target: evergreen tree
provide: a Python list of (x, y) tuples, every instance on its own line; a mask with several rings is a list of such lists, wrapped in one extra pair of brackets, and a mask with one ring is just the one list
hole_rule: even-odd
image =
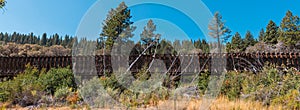
[(142, 42), (145, 46), (146, 49), (149, 45), (150, 46), (149, 50), (149, 54), (153, 54), (154, 52), (154, 45), (157, 45), (159, 42), (159, 40), (161, 36), (162, 35), (154, 33), (156, 30), (156, 26), (153, 22), (152, 20), (149, 20), (147, 24), (144, 28), (143, 32), (140, 34)]
[(244, 51), (245, 51), (247, 47), (252, 46), (254, 46), (257, 42), (254, 38), (250, 31), (247, 31), (244, 41), (243, 45), (244, 45), (242, 49)]
[(52, 46), (53, 44), (52, 36), (49, 36), (51, 37), (47, 40), (47, 44), (45, 45), (49, 46)]
[(229, 43), (226, 43), (226, 51), (228, 52), (232, 52), (232, 50), (234, 50), (231, 43), (227, 42)]
[(193, 49), (194, 45), (193, 47), (193, 42), (192, 42), (189, 40), (183, 40), (182, 43), (182, 51), (183, 53), (187, 53), (193, 50), (194, 48)]
[(261, 29), (259, 36), (259, 41), (263, 41), (265, 36), (265, 32), (264, 29)]
[(218, 13), (220, 12), (216, 12), (214, 15), (213, 19), (212, 20), (209, 25), (209, 30), (210, 30), (209, 34), (212, 38), (216, 38), (217, 40), (218, 50), (221, 54), (221, 42), (226, 43), (227, 43), (227, 40), (231, 37), (230, 33), (232, 32), (225, 26), (224, 21), (222, 21), (222, 16)]
[(40, 45), (45, 46), (46, 46), (47, 42), (47, 34), (45, 33), (43, 33), (40, 43)]
[(181, 44), (180, 40), (178, 40), (176, 39), (173, 43), (173, 47), (178, 50), (182, 49), (181, 48)]
[(282, 19), (280, 27), (281, 27), (280, 37), (279, 40), (282, 41), (289, 46), (293, 48), (294, 48), (297, 43), (300, 42), (300, 20), (298, 16), (294, 16), (291, 11), (288, 11), (283, 19)]
[(200, 39), (199, 39), (195, 41), (194, 42), (194, 47), (198, 49), (201, 49), (201, 45), (202, 43)]
[(108, 15), (106, 19), (103, 24), (104, 24), (102, 31), (100, 35), (100, 37), (107, 38), (106, 43), (105, 41), (106, 47), (107, 49), (111, 51), (113, 45), (115, 41), (115, 40), (119, 38), (121, 33), (132, 24), (134, 23), (130, 21), (130, 20), (132, 16), (130, 15), (130, 11), (126, 5), (125, 2), (123, 2), (115, 9), (111, 9), (111, 10)]
[(206, 40), (202, 39), (202, 43), (201, 48), (204, 53), (209, 53), (210, 52), (209, 47), (209, 45)]
[(278, 27), (274, 21), (273, 23), (272, 19), (267, 26), (265, 36), (264, 38), (264, 42), (268, 44), (276, 44), (277, 42), (277, 40), (279, 36), (278, 31)]
[(15, 32), (14, 32), (11, 37), (10, 43), (11, 42), (16, 42), (18, 37), (17, 33)]
[(61, 45), (65, 47), (67, 47), (68, 43), (70, 43), (70, 39), (69, 35), (65, 35), (64, 39), (62, 40), (62, 44)]
[(239, 50), (243, 48), (243, 39), (242, 39), (240, 34), (237, 32), (236, 33), (233, 37), (232, 40), (232, 44), (230, 46), (231, 49), (235, 50)]
[(287, 12), (284, 18), (282, 19), (281, 24), (280, 26), (283, 31), (286, 32), (295, 32), (300, 30), (300, 24), (299, 26), (300, 21), (298, 20), (300, 20), (298, 16), (294, 16), (291, 11), (287, 11)]
[(29, 39), (26, 41), (30, 44), (33, 44), (33, 34), (32, 32), (28, 35), (30, 36), (26, 38)]
[(60, 38), (58, 34), (57, 33), (53, 35), (53, 40), (52, 38), (53, 42), (53, 45), (60, 45)]
[(8, 42), (9, 41), (9, 37), (8, 33), (5, 33), (3, 39), (4, 42)]
[(156, 34), (154, 33), (156, 30), (156, 26), (153, 22), (152, 20), (149, 20), (146, 26), (145, 26), (143, 31), (140, 36), (141, 36), (141, 39), (143, 42), (144, 43), (148, 45), (149, 45), (159, 39), (160, 39), (161, 34), (160, 36), (160, 34)]

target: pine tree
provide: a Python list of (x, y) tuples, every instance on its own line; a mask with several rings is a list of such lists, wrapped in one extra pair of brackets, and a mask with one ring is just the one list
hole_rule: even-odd
[(6, 33), (5, 32), (3, 40), (4, 42), (8, 42), (9, 40), (9, 35), (10, 34)]
[(228, 52), (232, 52), (232, 50), (234, 50), (231, 43), (228, 42), (226, 45), (226, 51)]
[(230, 45), (231, 49), (235, 50), (239, 50), (243, 48), (242, 44), (243, 46), (243, 39), (242, 39), (240, 34), (237, 32), (236, 32), (232, 39), (232, 44)]
[(119, 38), (121, 33), (132, 24), (134, 23), (130, 21), (130, 20), (132, 16), (130, 15), (130, 11), (126, 5), (125, 2), (123, 2), (115, 9), (111, 9), (111, 10), (108, 15), (106, 19), (103, 24), (104, 24), (102, 31), (100, 35), (100, 37), (107, 38), (106, 42), (105, 44), (107, 49), (111, 51), (113, 45), (115, 41), (115, 40)]
[(194, 41), (194, 47), (198, 49), (201, 49), (202, 42), (201, 39), (197, 39), (199, 40)]
[(210, 30), (209, 34), (212, 38), (216, 38), (217, 40), (218, 50), (221, 54), (221, 43), (224, 42), (222, 43), (227, 43), (227, 40), (231, 37), (230, 33), (232, 32), (225, 26), (224, 21), (222, 21), (222, 16), (218, 13), (220, 12), (216, 12), (214, 15), (213, 19), (212, 20), (209, 25), (209, 30)]
[(60, 45), (60, 36), (56, 33), (55, 35), (54, 33), (53, 40), (53, 45)]
[(182, 47), (183, 51), (181, 51), (187, 53), (193, 50), (194, 48), (193, 49), (194, 45), (193, 47), (193, 42), (192, 42), (189, 40), (183, 40), (182, 43)]
[(160, 34), (156, 34), (154, 33), (156, 30), (156, 26), (153, 22), (152, 20), (149, 20), (146, 26), (145, 26), (143, 31), (140, 36), (141, 36), (141, 40), (144, 41), (142, 42), (148, 45), (154, 42), (158, 39), (160, 39), (161, 34), (160, 36)]
[(265, 43), (270, 44), (276, 44), (277, 42), (277, 40), (279, 36), (278, 29), (278, 25), (277, 27), (276, 23), (271, 20), (267, 26), (265, 35), (264, 40)]
[(284, 42), (286, 44), (293, 48), (294, 48), (297, 43), (300, 42), (300, 20), (298, 16), (294, 16), (291, 11), (288, 11), (283, 19), (282, 19), (280, 27), (281, 27), (280, 37), (279, 40)]
[(291, 11), (287, 11), (287, 12), (284, 18), (282, 19), (281, 24), (280, 26), (283, 31), (286, 32), (295, 32), (300, 30), (300, 24), (299, 26), (300, 21), (298, 20), (300, 20), (298, 16), (294, 16)]
[(209, 53), (210, 52), (209, 47), (209, 45), (206, 40), (202, 39), (202, 43), (201, 48), (204, 53)]
[(15, 32), (11, 35), (11, 39), (10, 42), (16, 42), (17, 41), (17, 37), (18, 37), (16, 32)]
[[(135, 35), (132, 33), (136, 30), (136, 26), (129, 26), (127, 27), (123, 30), (119, 36), (119, 38), (115, 40), (118, 42), (114, 42), (118, 44), (116, 45), (118, 50), (118, 52), (123, 53), (127, 51), (125, 50), (120, 48), (123, 46), (125, 46), (130, 45), (131, 41), (130, 43), (130, 38), (131, 38)], [(122, 51), (124, 52), (121, 52)]]
[(150, 46), (149, 50), (149, 54), (153, 54), (154, 52), (154, 45), (157, 45), (159, 42), (161, 35), (159, 34), (154, 33), (156, 30), (156, 26), (153, 22), (152, 20), (149, 20), (147, 24), (144, 28), (143, 32), (140, 34), (142, 42), (145, 46), (146, 49), (149, 45)]
[(64, 39), (62, 41), (61, 45), (65, 47), (67, 47), (68, 43), (70, 43), (70, 36), (69, 35), (65, 35)]
[(40, 44), (40, 45), (45, 46), (46, 46), (47, 42), (47, 34), (45, 33), (43, 33), (42, 38)]
[(250, 31), (247, 31), (244, 41), (243, 45), (244, 43), (244, 45), (242, 49), (244, 51), (245, 51), (247, 47), (252, 46), (254, 46), (257, 42), (254, 38)]
[(261, 29), (259, 36), (259, 41), (263, 41), (265, 36), (265, 32), (264, 29)]
[(182, 49), (181, 48), (181, 44), (180, 40), (178, 40), (176, 39), (173, 43), (173, 47), (178, 50)]

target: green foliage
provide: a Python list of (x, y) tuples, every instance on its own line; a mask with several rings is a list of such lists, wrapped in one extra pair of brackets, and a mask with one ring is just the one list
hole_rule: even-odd
[(213, 38), (217, 39), (219, 52), (221, 53), (221, 43), (224, 42), (222, 43), (227, 43), (228, 39), (231, 37), (230, 33), (231, 33), (230, 29), (226, 27), (224, 21), (222, 21), (222, 17), (219, 12), (216, 12), (214, 15), (213, 19), (212, 20), (209, 25), (209, 31), (210, 29), (209, 35)]
[(234, 50), (231, 43), (227, 42), (229, 43), (226, 43), (226, 52), (232, 52)]
[(287, 11), (287, 12), (284, 18), (282, 19), (280, 27), (281, 27), (281, 30), (279, 40), (284, 42), (287, 45), (293, 48), (293, 47), (297, 46), (296, 45), (300, 40), (300, 18), (298, 16), (294, 16), (291, 11)]
[[(203, 53), (209, 53), (209, 44), (205, 41), (207, 40), (201, 39), (203, 40), (199, 39), (196, 41), (194, 41), (194, 47), (198, 49), (201, 49)], [(176, 42), (175, 40), (174, 44)]]
[(4, 102), (6, 101), (10, 101), (14, 103), (15, 104), (19, 104), (20, 106), (24, 106), (37, 104), (37, 103), (44, 93), (44, 88), (40, 82), (38, 80), (39, 71), (35, 68), (30, 66), (30, 65), (25, 66), (27, 67), (24, 73), (18, 75), (12, 80), (7, 81), (3, 82), (0, 83), (1, 88), (0, 91), (0, 100)]
[[(95, 97), (91, 97), (88, 99), (95, 100), (93, 99), (106, 98), (104, 99), (108, 101), (110, 100), (108, 96), (105, 95), (107, 94), (115, 100), (117, 100), (127, 107), (139, 107), (145, 105), (157, 105), (159, 101), (168, 99), (169, 95), (169, 92), (167, 88), (159, 86), (163, 84), (156, 81), (162, 81), (164, 80), (162, 76), (156, 74), (156, 75), (152, 74), (150, 78), (147, 66), (144, 66), (139, 73), (135, 74), (136, 79), (133, 81), (129, 81), (128, 78), (129, 77), (127, 73), (121, 74), (123, 75), (115, 76), (113, 75), (109, 77), (104, 76), (100, 78), (100, 86), (99, 84), (99, 80), (94, 78), (86, 83), (85, 84), (86, 87), (83, 87), (82, 92), (84, 94), (89, 97), (89, 93), (93, 91), (99, 91), (96, 93), (90, 93), (95, 96), (99, 95), (99, 98)], [(129, 84), (131, 88), (125, 88), (121, 85), (119, 84)], [(96, 102), (102, 105), (106, 102)], [(89, 87), (88, 88), (86, 85), (91, 86)]]
[(284, 96), (288, 95), (290, 90), (295, 90), (295, 89), (299, 91), (300, 85), (300, 75), (295, 70), (291, 69), (290, 69), (286, 71), (280, 71), (274, 67), (270, 66), (271, 67), (265, 67), (263, 71), (257, 75), (248, 75), (243, 82), (243, 93), (247, 96), (246, 98), (253, 100), (260, 101), (264, 103), (266, 105), (270, 105), (273, 100), (277, 100)]
[(0, 41), (4, 41), (5, 43), (12, 42), (16, 43), (17, 44), (37, 44), (42, 46), (46, 46), (49, 47), (55, 45), (61, 45), (66, 48), (72, 48), (74, 43), (76, 42), (76, 37), (73, 37), (68, 35), (62, 36), (60, 36), (57, 34), (52, 35), (48, 36), (45, 32), (42, 36), (42, 38), (41, 38), (37, 35), (32, 34), (34, 33), (24, 34), (23, 34), (15, 32), (11, 33), (13, 34), (6, 33), (2, 33), (1, 31), (0, 36)]
[(270, 44), (276, 44), (277, 42), (277, 40), (279, 36), (278, 31), (278, 27), (275, 22), (271, 20), (267, 26), (265, 35), (264, 40), (265, 43)]
[(257, 42), (254, 37), (251, 33), (250, 31), (247, 31), (245, 38), (243, 42), (244, 44), (243, 43), (244, 47), (243, 45), (243, 51), (245, 51), (247, 47), (254, 46)]
[(242, 50), (239, 50), (243, 48), (243, 39), (242, 39), (240, 34), (238, 32), (233, 36), (231, 46), (233, 51), (236, 52), (237, 51), (238, 52)]
[[(78, 90), (79, 92), (79, 93), (88, 104), (92, 107), (106, 107), (105, 105), (109, 103), (111, 104), (114, 102), (110, 99), (112, 98), (107, 94), (108, 90), (105, 90), (103, 85), (101, 83), (99, 78), (97, 77), (95, 77), (90, 80), (84, 82), (81, 87), (80, 85)], [(105, 80), (103, 76), (101, 79), (101, 80)], [(112, 92), (111, 94), (113, 94)]]
[[(225, 77), (223, 85), (220, 92), (223, 95), (227, 97), (231, 100), (241, 99), (261, 102), (265, 105), (269, 105), (274, 104), (272, 105), (280, 104), (285, 105), (286, 108), (293, 109), (299, 109), (300, 76), (297, 70), (293, 69), (293, 68), (285, 70), (278, 70), (275, 66), (265, 66), (263, 70), (259, 73), (255, 74), (250, 72), (228, 72)], [(198, 86), (200, 94), (204, 94), (208, 84), (209, 80), (209, 73), (202, 73), (199, 77), (199, 81)]]
[(74, 76), (71, 69), (65, 68), (52, 68), (45, 74), (41, 74), (39, 79), (45, 87), (45, 91), (47, 91), (47, 93), (55, 94), (53, 93), (58, 89), (60, 89), (66, 87), (76, 88), (76, 84)]
[(11, 92), (9, 91), (13, 91), (10, 89), (12, 89), (10, 85), (8, 84), (10, 84), (9, 81), (4, 81), (6, 82), (1, 82), (0, 85), (0, 102), (4, 102), (9, 100), (11, 97)]
[[(142, 44), (143, 49), (147, 49), (146, 54), (151, 55), (156, 54), (158, 49), (157, 50), (158, 45), (161, 35), (162, 34), (158, 34), (154, 33), (156, 30), (156, 26), (153, 21), (154, 20), (149, 20), (147, 24), (144, 28), (143, 32), (140, 34), (141, 38)], [(165, 40), (164, 40), (160, 43), (160, 47), (159, 52), (161, 54), (166, 54), (163, 52), (167, 51), (172, 51), (172, 49), (168, 48), (172, 46), (168, 45), (172, 43), (169, 43)], [(171, 53), (173, 52), (169, 52)]]
[(143, 42), (144, 43), (148, 45), (149, 45), (154, 42), (156, 41), (156, 43), (158, 39), (159, 40), (161, 35), (160, 34), (156, 34), (154, 33), (156, 30), (156, 26), (153, 21), (154, 20), (149, 20), (146, 26), (145, 26), (143, 31), (140, 36), (141, 36), (141, 39)]
[[(132, 36), (131, 32), (135, 30), (135, 27), (134, 27), (130, 25), (134, 23), (130, 21), (131, 17), (131, 13), (127, 6), (126, 6), (125, 2), (123, 2), (115, 9), (111, 9), (106, 19), (103, 24), (104, 24), (100, 37), (105, 38), (103, 37), (107, 38), (106, 42), (105, 42), (107, 50), (111, 50), (114, 43), (117, 39), (126, 39), (132, 37)], [(124, 34), (126, 35), (121, 35)]]
[(281, 24), (280, 26), (283, 31), (286, 32), (295, 32), (300, 30), (300, 18), (298, 16), (294, 16), (290, 10), (289, 9), (286, 13), (285, 17), (282, 19)]
[(260, 33), (259, 34), (259, 41), (263, 41), (265, 36), (265, 32), (264, 29), (261, 29)]
[(228, 72), (226, 75), (223, 85), (221, 89), (221, 94), (225, 95), (226, 96), (231, 100), (238, 99), (240, 96), (242, 89), (242, 84), (241, 86), (244, 77), (243, 75), (245, 74), (240, 74), (236, 72)]
[(64, 87), (57, 89), (54, 94), (54, 96), (56, 99), (56, 100), (60, 101), (65, 102), (67, 97), (72, 93), (72, 88), (67, 87)]
[(281, 104), (286, 105), (286, 109), (291, 109), (295, 110), (300, 109), (300, 102), (299, 104), (300, 95), (299, 90), (289, 90), (288, 93), (282, 96), (280, 96), (278, 97), (273, 100), (272, 101), (272, 105), (274, 105)]
[(254, 46), (257, 42), (257, 41), (251, 33), (250, 31), (247, 31), (245, 38), (243, 40), (241, 36), (238, 32), (233, 36), (231, 44), (229, 42), (226, 46), (227, 52), (241, 52), (246, 50), (248, 48), (246, 47)]
[(15, 77), (11, 80), (0, 82), (0, 102), (4, 102), (8, 101), (21, 106), (36, 105), (39, 101), (43, 101), (44, 99), (43, 95), (44, 96), (50, 93), (59, 99), (64, 100), (71, 90), (76, 90), (76, 84), (75, 84), (73, 75), (71, 70), (67, 68), (64, 68), (52, 69), (46, 73), (45, 68), (40, 71), (36, 68), (29, 64), (27, 65), (26, 66), (26, 70)]
[(293, 48), (295, 47), (298, 42), (300, 42), (300, 31), (295, 31), (297, 32), (281, 32), (280, 35), (279, 40), (282, 41), (287, 45)]
[(175, 49), (176, 48), (173, 48), (171, 44), (173, 44), (171, 42), (164, 39), (158, 44), (160, 45), (157, 45), (159, 46), (152, 48), (155, 49), (157, 50), (152, 52), (154, 53), (155, 52), (157, 54), (163, 55), (166, 54), (171, 54), (176, 55), (177, 53)]
[(204, 94), (207, 88), (209, 81), (210, 73), (206, 71), (207, 72), (200, 73), (199, 78), (198, 86), (200, 94)]

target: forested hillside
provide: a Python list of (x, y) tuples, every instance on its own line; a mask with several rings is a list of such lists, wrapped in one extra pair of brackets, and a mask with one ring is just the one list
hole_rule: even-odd
[[(299, 18), (297, 15), (293, 15), (291, 11), (288, 11), (278, 26), (274, 21), (270, 20), (266, 28), (262, 28), (260, 33), (258, 36), (254, 36), (250, 31), (247, 31), (246, 35), (242, 35), (238, 32), (232, 33), (228, 33), (231, 37), (221, 44), (227, 47), (226, 48), (227, 52), (245, 52), (249, 53), (256, 52), (299, 52), (300, 46), (300, 29)], [(61, 45), (62, 47), (71, 49), (73, 46), (73, 44), (81, 44), (85, 43), (92, 42), (87, 40), (85, 38), (79, 39), (76, 37), (68, 35), (61, 36), (60, 34), (49, 35), (45, 33), (41, 35), (36, 35), (33, 33), (26, 34), (16, 33), (18, 32), (10, 33), (6, 33), (1, 32), (0, 34), (1, 48), (9, 47), (7, 43), (11, 43), (22, 44), (36, 44), (40, 46), (49, 47), (56, 45)], [(165, 43), (170, 44), (175, 48), (179, 48), (184, 49), (190, 48), (190, 44), (194, 46), (194, 49), (189, 49), (190, 53), (209, 52), (209, 46), (212, 44), (204, 39), (200, 38), (197, 40), (191, 40), (193, 41), (185, 40), (176, 40), (172, 42), (164, 39), (160, 40), (161, 43)], [(110, 39), (108, 39), (105, 41), (101, 37), (93, 42), (97, 42), (97, 49), (103, 49), (104, 45), (111, 46)], [(145, 39), (139, 42), (135, 42), (130, 39), (132, 36), (125, 38), (121, 38), (128, 43), (134, 45), (138, 43), (142, 44), (150, 41)], [(2, 54), (0, 55), (10, 55), (8, 54)], [(153, 23), (149, 25), (156, 25)], [(135, 31), (133, 30), (126, 30), (129, 31)], [(114, 36), (119, 36), (117, 35), (111, 35)], [(152, 39), (151, 36), (148, 38)], [(10, 44), (11, 48), (12, 44)]]

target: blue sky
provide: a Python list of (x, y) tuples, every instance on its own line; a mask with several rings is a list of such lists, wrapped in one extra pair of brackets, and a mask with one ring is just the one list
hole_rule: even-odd
[[(7, 32), (11, 33), (15, 31), (22, 33), (28, 33), (33, 32), (39, 35), (45, 32), (51, 34), (57, 33), (61, 35), (69, 34), (70, 35), (75, 35), (78, 26), (82, 18), (88, 10), (97, 0), (8, 0), (5, 12), (0, 14), (0, 32)], [(233, 31), (232, 35), (236, 32), (240, 32), (244, 37), (244, 35), (248, 29), (256, 36), (257, 36), (261, 28), (264, 28), (267, 24), (270, 19), (274, 20), (278, 25), (285, 14), (286, 10), (290, 10), (296, 15), (300, 15), (300, 0), (202, 0), (211, 11), (212, 12), (218, 11), (222, 14), (227, 26)], [(99, 14), (99, 17), (105, 17), (106, 14)], [(185, 4), (180, 4), (188, 7), (189, 3)], [(160, 11), (160, 9), (154, 9), (151, 11)], [(202, 13), (196, 10), (192, 13)], [(99, 21), (98, 24), (100, 25), (102, 21)], [(165, 26), (173, 26), (172, 24)], [(145, 22), (139, 24), (145, 24), (146, 20)], [(165, 22), (160, 24), (166, 24)], [(177, 33), (180, 35), (181, 33)]]

